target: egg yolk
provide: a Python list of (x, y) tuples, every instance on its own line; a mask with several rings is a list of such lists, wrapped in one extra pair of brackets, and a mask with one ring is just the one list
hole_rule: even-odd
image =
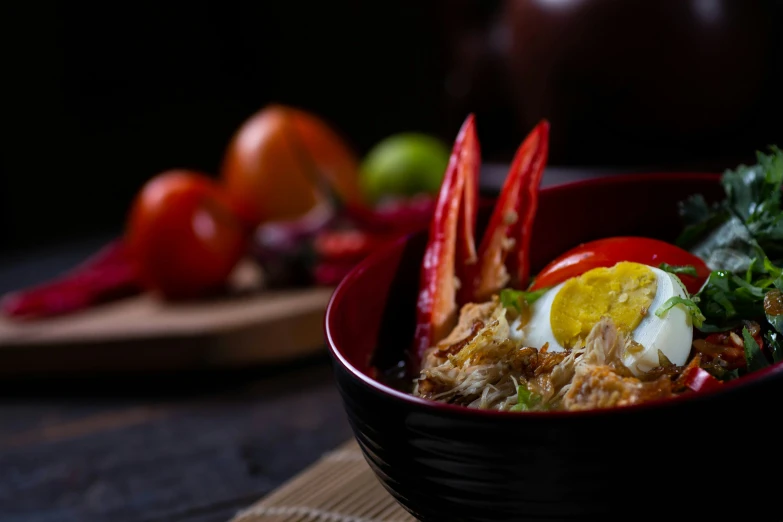
[(647, 313), (654, 299), (657, 289), (657, 276), (647, 265), (629, 262), (621, 262), (611, 267), (596, 268), (565, 282), (553, 300), (550, 313), (550, 324), (555, 339), (565, 348), (572, 348), (587, 337), (593, 327), (603, 316), (608, 316), (620, 330), (631, 332), (636, 328)]

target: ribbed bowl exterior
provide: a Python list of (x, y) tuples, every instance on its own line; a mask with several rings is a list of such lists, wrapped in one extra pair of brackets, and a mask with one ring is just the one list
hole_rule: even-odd
[(370, 387), (337, 364), (334, 371), (350, 424), (368, 462), (386, 488), (406, 509), (423, 522), (641, 520), (783, 520), (783, 503), (774, 497), (775, 479), (769, 481), (783, 465), (783, 453), (776, 446), (777, 404), (783, 394), (780, 377), (717, 397), (648, 410), (572, 417), (476, 416), (405, 404)]

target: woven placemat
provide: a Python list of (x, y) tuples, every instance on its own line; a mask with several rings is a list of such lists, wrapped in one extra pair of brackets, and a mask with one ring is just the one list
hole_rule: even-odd
[(228, 522), (382, 522), (417, 522), (383, 487), (365, 460), (357, 443), (351, 440), (324, 456), (312, 465), (255, 504), (238, 514)]

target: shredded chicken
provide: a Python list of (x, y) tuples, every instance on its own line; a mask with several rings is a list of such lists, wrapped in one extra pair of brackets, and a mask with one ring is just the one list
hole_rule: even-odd
[(537, 397), (535, 405), (527, 409), (568, 410), (581, 410), (629, 405), (673, 394), (671, 380), (666, 374), (654, 379), (640, 380), (622, 363), (622, 355), (632, 341), (616, 327), (609, 318), (604, 318), (595, 325), (583, 344), (564, 352), (551, 352), (521, 345), (510, 338), (506, 311), (496, 298), (485, 303), (465, 305), (461, 311), (458, 324), (448, 337), (427, 352), (414, 394), (429, 399), (485, 409), (508, 410), (518, 405), (518, 386), (524, 386)]
[(442, 364), (450, 354), (458, 353), (464, 345), (476, 336), (479, 329), (484, 327), (492, 315), (500, 305), (496, 299), (483, 303), (469, 303), (463, 306), (460, 312), (458, 323), (448, 336), (441, 341), (434, 347), (429, 349), (425, 354), (422, 367), (426, 369)]
[(563, 405), (565, 410), (578, 410), (624, 406), (671, 394), (671, 381), (666, 377), (650, 382), (643, 382), (634, 376), (623, 364), (621, 357), (630, 341), (623, 333), (619, 331), (609, 319), (604, 318), (592, 329), (585, 343), (583, 353), (575, 365), (574, 377), (564, 397)]

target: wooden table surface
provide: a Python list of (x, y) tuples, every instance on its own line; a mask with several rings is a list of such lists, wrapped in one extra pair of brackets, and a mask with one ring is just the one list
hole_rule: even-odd
[[(332, 378), (330, 362), (324, 348), (324, 353), (289, 364), (211, 373), (167, 374), (104, 377), (38, 378), (0, 382), (0, 522), (224, 522), (352, 436)], [(65, 267), (52, 265), (52, 256), (0, 263), (0, 292), (51, 275), (39, 269), (45, 263), (51, 273)], [(594, 171), (561, 171), (552, 169), (546, 175), (544, 185), (602, 174)], [(490, 190), (498, 186), (505, 171), (496, 169), (485, 174), (483, 184)], [(67, 264), (81, 255), (65, 249), (60, 259)]]
[(215, 374), (170, 375), (104, 380), (31, 381), (4, 385), (0, 416), (0, 519), (4, 522), (76, 522), (99, 521), (126, 522), (158, 521), (223, 522), (350, 437), (350, 432), (334, 383), (326, 354), (292, 364)]

